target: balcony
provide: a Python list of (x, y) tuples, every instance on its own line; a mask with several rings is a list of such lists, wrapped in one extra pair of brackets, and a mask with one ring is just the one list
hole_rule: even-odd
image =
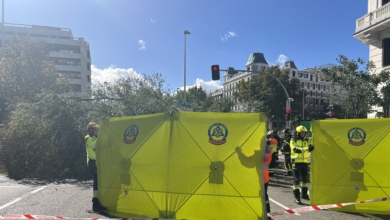
[(390, 29), (390, 4), (387, 4), (356, 20), (356, 30), (353, 36), (361, 41), (367, 45), (373, 45), (377, 44), (381, 42), (380, 36), (380, 32), (386, 29)]
[(49, 57), (62, 58), (66, 58), (81, 59), (81, 54), (79, 53), (73, 53), (72, 51), (66, 50), (62, 50), (64, 51), (49, 51)]

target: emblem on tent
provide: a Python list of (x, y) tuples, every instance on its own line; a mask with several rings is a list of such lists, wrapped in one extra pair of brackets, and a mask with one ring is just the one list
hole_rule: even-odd
[(365, 143), (366, 135), (365, 131), (363, 129), (356, 127), (349, 130), (348, 133), (349, 144), (356, 146), (359, 146), (364, 144)]
[(132, 125), (130, 126), (126, 129), (124, 133), (124, 137), (123, 142), (127, 144), (131, 144), (135, 142), (139, 132), (139, 129), (137, 125)]
[(211, 125), (208, 130), (209, 142), (212, 144), (217, 145), (221, 145), (225, 143), (226, 143), (226, 139), (228, 135), (228, 130), (226, 126), (224, 124), (220, 123), (214, 123), (216, 124)]

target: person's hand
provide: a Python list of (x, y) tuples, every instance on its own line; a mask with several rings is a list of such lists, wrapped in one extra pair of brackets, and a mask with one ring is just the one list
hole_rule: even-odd
[(309, 151), (310, 152), (314, 150), (314, 146), (310, 144), (308, 149)]
[(238, 145), (235, 149), (235, 150), (237, 153), (242, 152), (242, 150)]
[(302, 153), (302, 151), (300, 149), (296, 148), (295, 148), (292, 150), (296, 153)]

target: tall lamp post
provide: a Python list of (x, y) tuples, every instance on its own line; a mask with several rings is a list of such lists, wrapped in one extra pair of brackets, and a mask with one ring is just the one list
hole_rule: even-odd
[(185, 103), (187, 101), (186, 98), (186, 35), (191, 33), (187, 30), (185, 30), (184, 33), (184, 99)]
[(4, 42), (4, 0), (2, 0), (2, 43), (1, 48), (3, 48)]

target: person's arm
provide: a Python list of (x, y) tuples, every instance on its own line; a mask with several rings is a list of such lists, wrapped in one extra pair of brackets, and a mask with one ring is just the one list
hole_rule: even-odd
[(254, 168), (256, 164), (255, 162), (255, 158), (254, 156), (256, 155), (248, 156), (247, 156), (243, 153), (241, 148), (240, 147), (236, 147), (236, 151), (241, 164), (246, 167), (249, 168)]
[(302, 153), (302, 150), (299, 149), (297, 143), (296, 145), (296, 141), (295, 138), (292, 138), (290, 142), (291, 153)]

